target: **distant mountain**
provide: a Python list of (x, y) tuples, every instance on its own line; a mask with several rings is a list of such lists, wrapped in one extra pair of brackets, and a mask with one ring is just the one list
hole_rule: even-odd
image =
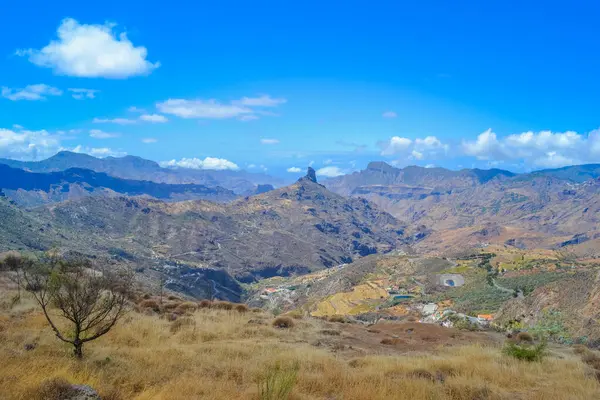
[(426, 168), (415, 166), (409, 166), (401, 169), (393, 167), (384, 162), (370, 162), (365, 170), (329, 179), (323, 182), (327, 187), (336, 193), (349, 195), (362, 186), (389, 186), (410, 187), (415, 186), (443, 190), (466, 187), (470, 187), (487, 182), (493, 179), (509, 178), (515, 176), (513, 172), (497, 169), (486, 170), (472, 169), (466, 169), (459, 171), (453, 171), (442, 168)]
[(578, 183), (582, 183), (592, 179), (596, 179), (600, 178), (600, 164), (587, 164), (583, 165), (570, 166), (554, 169), (549, 169), (532, 172), (530, 176), (546, 176)]
[(238, 194), (254, 193), (259, 184), (270, 184), (277, 187), (283, 184), (281, 180), (264, 174), (225, 170), (220, 171), (214, 170), (201, 170), (181, 168), (173, 169), (160, 167), (159, 163), (134, 156), (98, 158), (85, 154), (63, 151), (43, 161), (21, 161), (6, 159), (0, 159), (0, 163), (13, 167), (33, 172), (53, 172), (62, 171), (72, 168), (88, 169), (97, 172), (102, 172), (118, 178), (174, 184), (197, 184), (214, 187), (219, 186), (233, 191)]
[[(431, 235), (431, 240), (438, 240), (437, 247), (451, 242), (464, 243), (479, 236), (482, 244), (495, 238), (505, 240), (509, 243), (524, 243), (517, 237), (531, 231), (541, 234), (535, 239), (547, 246), (551, 246), (564, 241), (569, 242), (571, 237), (590, 231), (600, 231), (600, 182), (595, 175), (599, 172), (595, 166), (576, 166), (553, 170), (547, 170), (524, 174), (516, 174), (498, 169), (449, 171), (441, 168), (410, 167), (399, 169), (383, 163), (370, 163), (366, 170), (327, 180), (324, 184), (331, 190), (340, 194), (368, 199), (396, 217), (409, 223), (422, 224), (435, 231), (455, 233)], [(485, 226), (499, 226), (496, 236), (490, 234), (478, 235), (479, 231), (488, 231)], [(462, 241), (459, 235), (468, 235)]]
[[(346, 198), (331, 192), (313, 180), (303, 178), (293, 185), (223, 204), (201, 201), (170, 203), (144, 198), (114, 197), (83, 198), (78, 200), (58, 203), (28, 211), (17, 209), (4, 201), (6, 215), (0, 237), (0, 251), (16, 246), (42, 248), (57, 247), (99, 257), (111, 254), (135, 265), (185, 265), (225, 272), (241, 282), (250, 282), (263, 277), (307, 272), (350, 262), (365, 255), (386, 253), (425, 236), (425, 231), (409, 229), (395, 218), (362, 199)], [(5, 226), (17, 227), (24, 224), (31, 227), (33, 242), (29, 246), (26, 238), (19, 237), (18, 229), (8, 230)], [(44, 240), (34, 239), (41, 235)]]
[(72, 200), (90, 196), (112, 196), (117, 195), (140, 196), (144, 195), (160, 199), (173, 201), (178, 200), (203, 199), (215, 201), (231, 201), (237, 197), (232, 191), (219, 187), (210, 187), (194, 184), (169, 184), (135, 180), (115, 178), (104, 173), (98, 173), (88, 169), (72, 168), (60, 172), (40, 173), (29, 172), (0, 164), (0, 190), (9, 198), (22, 206), (34, 206), (66, 200)]

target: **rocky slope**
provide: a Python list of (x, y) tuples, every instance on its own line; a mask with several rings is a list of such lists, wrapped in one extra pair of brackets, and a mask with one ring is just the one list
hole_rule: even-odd
[[(37, 249), (46, 249), (52, 246), (100, 257), (109, 254), (135, 266), (177, 264), (223, 271), (242, 282), (249, 282), (265, 277), (303, 273), (350, 262), (366, 255), (384, 253), (408, 244), (424, 234), (415, 235), (396, 219), (362, 199), (348, 199), (331, 192), (315, 181), (313, 172), (312, 177), (303, 178), (293, 185), (225, 204), (202, 201), (167, 203), (152, 199), (121, 197), (84, 198), (76, 201), (66, 201), (26, 212), (5, 203), (7, 224), (31, 225), (31, 230), (39, 236), (39, 227), (43, 228), (49, 239), (37, 245)], [(9, 233), (2, 229), (8, 238), (0, 248), (11, 249), (19, 232)]]
[[(383, 163), (371, 163), (366, 170), (326, 181), (325, 186), (338, 193), (368, 199), (393, 215), (410, 223), (423, 224), (438, 232), (448, 231), (472, 233), (484, 229), (486, 225), (495, 225), (502, 229), (506, 227), (547, 237), (568, 237), (599, 230), (600, 186), (596, 174), (600, 171), (592, 166), (579, 166), (568, 169), (540, 171), (530, 174), (517, 175), (501, 170), (473, 170), (451, 171), (439, 168), (408, 167), (400, 170)], [(549, 239), (544, 245), (553, 245), (555, 241)], [(475, 226), (473, 231), (463, 230)]]

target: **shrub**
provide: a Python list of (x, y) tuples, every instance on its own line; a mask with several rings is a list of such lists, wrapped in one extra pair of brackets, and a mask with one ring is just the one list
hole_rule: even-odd
[(386, 345), (392, 345), (405, 344), (406, 342), (405, 340), (398, 338), (383, 338), (380, 343)]
[(285, 315), (297, 320), (299, 320), (303, 319), (303, 315), (302, 311), (298, 310), (292, 310), (294, 311), (287, 312)]
[(461, 330), (476, 331), (480, 330), (480, 327), (476, 324), (465, 318), (458, 318), (454, 324), (454, 328)]
[(343, 315), (333, 315), (328, 318), (329, 323), (330, 322), (344, 323), (348, 321), (347, 320)]
[(212, 306), (212, 302), (209, 300), (201, 300), (198, 305), (200, 309), (201, 308), (211, 308)]
[(510, 356), (520, 360), (529, 361), (541, 361), (546, 353), (546, 342), (543, 342), (537, 345), (526, 344), (520, 343), (516, 343), (511, 341), (507, 341), (503, 349), (503, 353)]
[(524, 342), (533, 343), (534, 339), (532, 335), (528, 332), (519, 332), (516, 336), (517, 343), (518, 342)]
[(249, 307), (245, 304), (236, 304), (235, 307), (234, 307), (237, 312), (241, 313), (245, 313), (249, 311)]
[(77, 394), (77, 391), (73, 389), (72, 385), (69, 382), (62, 378), (52, 378), (41, 383), (37, 388), (33, 389), (27, 398), (34, 400), (59, 400), (68, 399)]
[(150, 309), (156, 312), (160, 312), (160, 307), (157, 301), (153, 299), (147, 299), (142, 301), (138, 304), (140, 308), (146, 309)]
[(264, 375), (260, 378), (258, 383), (259, 399), (262, 400), (287, 400), (289, 397), (296, 383), (299, 368), (299, 364), (297, 362), (289, 366), (285, 367), (279, 364), (269, 367)]
[(293, 328), (295, 324), (292, 318), (283, 316), (281, 316), (276, 318), (273, 322), (273, 326), (277, 328), (287, 329), (289, 328)]
[(590, 351), (588, 351), (582, 355), (582, 361), (591, 367), (597, 370), (600, 370), (600, 354), (599, 356), (596, 352)]
[(212, 307), (212, 308), (224, 310), (232, 310), (234, 306), (233, 305), (231, 302), (223, 301), (216, 301), (218, 302), (213, 302)]
[(183, 302), (185, 303), (180, 303), (177, 307), (174, 312), (178, 314), (184, 314), (190, 311), (196, 311), (198, 307), (197, 303), (191, 302)]

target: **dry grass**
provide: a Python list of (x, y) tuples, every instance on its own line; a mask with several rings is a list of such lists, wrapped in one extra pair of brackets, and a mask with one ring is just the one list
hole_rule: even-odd
[[(107, 335), (87, 345), (85, 359), (79, 362), (71, 357), (71, 350), (56, 339), (46, 325), (43, 316), (25, 306), (19, 311), (0, 309), (0, 397), (4, 400), (29, 399), (30, 392), (50, 379), (61, 379), (73, 383), (91, 385), (105, 398), (116, 399), (259, 399), (271, 378), (270, 387), (291, 386), (289, 399), (299, 400), (335, 398), (348, 400), (407, 399), (471, 400), (476, 399), (531, 399), (536, 400), (599, 399), (600, 386), (586, 365), (575, 354), (561, 359), (549, 357), (538, 363), (525, 363), (503, 355), (498, 348), (474, 346), (435, 349), (433, 353), (401, 356), (370, 355), (349, 360), (322, 347), (311, 346), (312, 339), (326, 327), (327, 322), (314, 319), (298, 320), (294, 329), (278, 329), (268, 325), (247, 324), (250, 319), (270, 319), (269, 315), (205, 308), (172, 322), (154, 315), (131, 313)], [(293, 378), (273, 377), (273, 365), (293, 366)], [(24, 345), (35, 341), (38, 347), (29, 351), (24, 350)]]
[(285, 316), (276, 317), (272, 324), (273, 326), (277, 328), (286, 329), (293, 328), (295, 325), (294, 321), (292, 318)]

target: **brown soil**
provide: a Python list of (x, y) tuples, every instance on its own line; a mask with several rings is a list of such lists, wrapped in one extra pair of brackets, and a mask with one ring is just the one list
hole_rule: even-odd
[(380, 323), (369, 326), (350, 324), (328, 324), (327, 331), (338, 330), (340, 335), (320, 335), (318, 340), (312, 344), (316, 346), (326, 346), (337, 352), (341, 352), (350, 356), (372, 354), (401, 354), (415, 352), (426, 352), (430, 353), (441, 347), (445, 347), (479, 343), (489, 345), (501, 343), (504, 338), (500, 335), (488, 332), (474, 332), (462, 331), (451, 328), (445, 328), (438, 325), (412, 322), (405, 322), (401, 323)]

